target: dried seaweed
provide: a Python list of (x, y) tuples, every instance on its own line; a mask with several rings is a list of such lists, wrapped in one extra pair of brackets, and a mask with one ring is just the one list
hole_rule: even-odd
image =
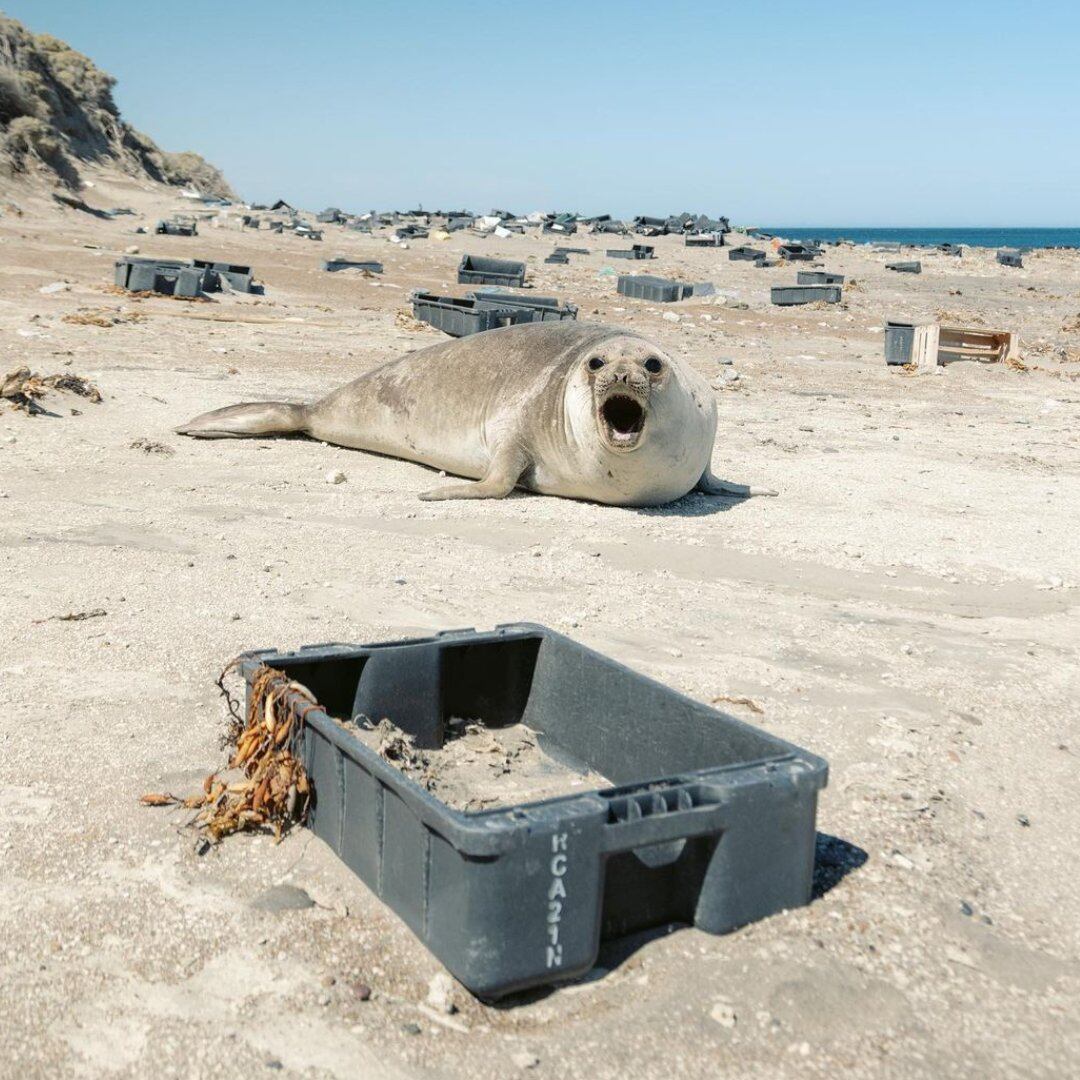
[[(311, 801), (312, 787), (305, 768), (295, 752), (307, 712), (320, 707), (309, 690), (279, 671), (261, 664), (251, 680), (246, 717), (241, 721), (234, 709), (230, 741), (234, 747), (226, 770), (209, 774), (204, 780), (201, 793), (183, 799), (168, 793), (147, 793), (139, 800), (146, 806), (179, 806), (198, 811), (192, 823), (213, 843), (236, 832), (269, 828), (278, 842), (293, 824), (303, 824)], [(218, 679), (218, 686), (236, 664), (235, 660)], [(240, 774), (234, 779), (221, 774), (231, 771)]]
[(31, 415), (46, 411), (36, 402), (50, 390), (59, 390), (73, 393), (94, 403), (100, 403), (103, 397), (97, 387), (87, 379), (70, 373), (42, 376), (32, 373), (28, 367), (19, 367), (0, 379), (0, 398)]

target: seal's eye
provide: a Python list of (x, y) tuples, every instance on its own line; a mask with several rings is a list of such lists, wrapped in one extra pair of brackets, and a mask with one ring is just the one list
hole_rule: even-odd
[(652, 374), (658, 374), (662, 369), (662, 364), (660, 360), (654, 356), (645, 361), (644, 366), (647, 371)]
[(593, 357), (588, 362), (589, 369), (596, 372), (605, 366), (605, 360), (600, 357)]

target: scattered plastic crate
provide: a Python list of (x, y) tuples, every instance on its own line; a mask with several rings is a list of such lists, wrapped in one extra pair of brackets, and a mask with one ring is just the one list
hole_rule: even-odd
[(897, 272), (917, 274), (921, 274), (921, 261), (900, 261), (886, 264), (886, 269)]
[(191, 237), (197, 235), (197, 226), (195, 222), (181, 222), (161, 220), (157, 222), (154, 230), (155, 234), (162, 235), (185, 236)]
[(685, 247), (720, 247), (724, 246), (724, 234), (721, 232), (707, 233), (686, 234), (684, 242)]
[(336, 272), (344, 270), (355, 269), (377, 274), (383, 273), (383, 263), (373, 260), (349, 260), (341, 258), (326, 260), (321, 264), (321, 270), (329, 272)]
[(619, 258), (633, 260), (643, 260), (655, 258), (655, 249), (653, 245), (635, 244), (629, 249), (607, 249), (605, 253), (608, 258)]
[(627, 297), (660, 302), (673, 302), (683, 300), (693, 295), (694, 285), (650, 275), (618, 275), (617, 292)]
[(886, 321), (884, 329), (884, 344), (886, 364), (892, 366), (905, 365), (913, 362), (915, 340), (918, 324), (893, 321)]
[(1019, 251), (1011, 249), (1002, 249), (997, 252), (996, 257), (997, 262), (1002, 265), (1015, 268), (1023, 268), (1023, 263), (1021, 254)]
[(729, 249), (728, 254), (729, 261), (755, 261), (766, 257), (766, 252), (747, 246), (740, 246)]
[[(312, 782), (315, 804), (307, 824), (382, 901), (391, 907), (463, 985), (486, 999), (579, 976), (594, 966), (602, 941), (681, 921), (717, 935), (810, 901), (815, 857), (817, 796), (828, 780), (826, 761), (759, 729), (682, 695), (543, 626), (516, 623), (487, 632), (453, 631), (430, 638), (363, 645), (318, 645), (290, 653), (262, 652), (247, 655), (241, 669), (249, 683), (262, 663), (280, 670), (312, 691), (320, 706), (290, 693), (289, 704), (305, 711), (301, 753)], [(449, 717), (470, 717), (496, 728), (520, 722), (539, 733), (541, 747), (558, 759), (604, 775), (612, 785), (537, 802), (467, 813), (451, 808), (356, 738), (354, 725), (360, 717), (388, 718), (424, 749), (442, 746)]]
[(231, 289), (240, 292), (252, 292), (254, 288), (253, 274), (250, 266), (193, 259), (191, 264), (203, 271), (203, 287), (205, 291), (218, 291), (221, 287), (220, 281), (224, 280)]
[(553, 252), (544, 259), (545, 264), (557, 264), (568, 265), (570, 261), (567, 254), (560, 252)]
[(781, 260), (790, 261), (811, 261), (817, 256), (818, 252), (808, 246), (801, 244), (785, 244), (778, 247), (777, 252)]
[(458, 283), (463, 284), (471, 284), (482, 285), (486, 284), (516, 287), (524, 287), (526, 268), (523, 262), (510, 261), (466, 254), (462, 257), (458, 270)]
[(197, 297), (202, 293), (204, 272), (189, 261), (140, 259), (126, 257), (114, 263), (114, 284), (133, 292), (152, 292), (181, 297)]
[(771, 291), (771, 303), (780, 306), (787, 306), (803, 304), (819, 301), (830, 303), (836, 303), (840, 301), (842, 296), (842, 290), (840, 286), (834, 285), (797, 285), (790, 285), (772, 286)]
[(514, 324), (513, 310), (509, 307), (500, 308), (493, 305), (481, 305), (473, 298), (442, 297), (417, 289), (411, 296), (414, 317), (454, 337), (461, 337)]
[(843, 285), (844, 281), (844, 275), (822, 271), (797, 271), (797, 283), (801, 285), (811, 285), (815, 284), (824, 285)]
[(578, 306), (568, 303), (561, 306), (556, 298), (515, 295), (492, 290), (478, 290), (468, 294), (469, 298), (474, 299), (481, 308), (496, 308), (500, 310), (512, 310), (514, 323), (549, 321), (558, 321), (577, 318)]
[(412, 295), (413, 316), (454, 337), (459, 337), (507, 326), (533, 322), (577, 319), (578, 307), (571, 304), (560, 305), (557, 299), (544, 297), (521, 297), (511, 294), (482, 290), (471, 293), (464, 298), (442, 297), (417, 289)]

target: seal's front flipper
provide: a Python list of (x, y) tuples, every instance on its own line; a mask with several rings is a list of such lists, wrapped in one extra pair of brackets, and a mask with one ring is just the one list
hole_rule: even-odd
[(755, 496), (777, 496), (778, 492), (769, 489), (725, 482), (712, 475), (707, 468), (693, 490), (709, 495), (745, 498)]
[(422, 493), (419, 497), (425, 501), (437, 501), (459, 499), (498, 499), (506, 497), (513, 491), (527, 463), (523, 454), (516, 450), (499, 452), (493, 457), (485, 476), (477, 482), (448, 485)]
[(238, 404), (202, 414), (182, 426), (175, 429), (178, 434), (201, 438), (236, 438), (272, 434), (288, 434), (305, 433), (307, 429), (307, 408), (303, 405), (270, 402)]

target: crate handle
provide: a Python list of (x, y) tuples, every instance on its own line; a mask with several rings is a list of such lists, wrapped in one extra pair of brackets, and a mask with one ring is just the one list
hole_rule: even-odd
[[(721, 832), (726, 818), (727, 806), (709, 789), (701, 785), (658, 789), (613, 797), (609, 801), (609, 815), (604, 834), (603, 850), (611, 853), (645, 848)], [(679, 844), (673, 856), (663, 861), (675, 861), (684, 846)], [(644, 852), (637, 852), (648, 865), (660, 865), (644, 856)]]

